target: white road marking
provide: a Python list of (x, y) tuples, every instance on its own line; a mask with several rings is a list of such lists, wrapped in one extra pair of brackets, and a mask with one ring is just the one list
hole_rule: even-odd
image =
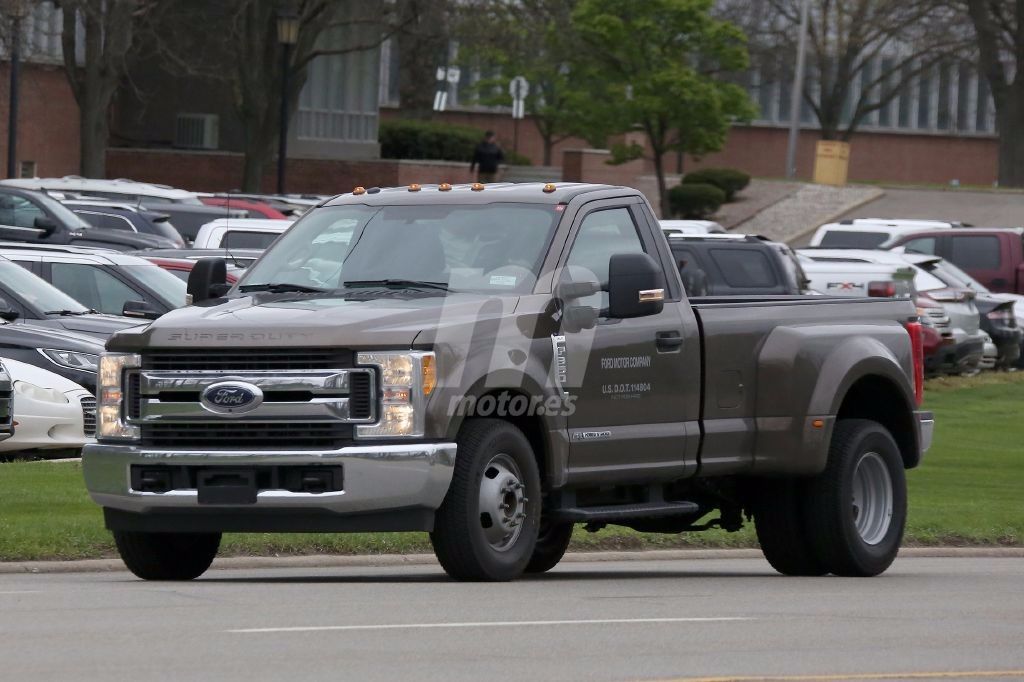
[(333, 631), (364, 631), (414, 629), (477, 628), (578, 625), (639, 624), (666, 623), (692, 623), (750, 621), (758, 619), (750, 617), (679, 617), (673, 618), (600, 619), (584, 620), (495, 621), (473, 622), (427, 623), (360, 625), (314, 626), (232, 629), (225, 632), (241, 634), (302, 632)]
[(42, 592), (38, 590), (23, 590), (21, 591), (0, 591), (0, 595), (11, 595), (34, 594), (38, 594)]

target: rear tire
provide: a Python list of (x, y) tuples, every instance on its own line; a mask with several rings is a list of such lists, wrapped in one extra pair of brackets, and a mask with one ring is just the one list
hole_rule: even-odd
[(821, 576), (829, 571), (815, 554), (815, 549), (804, 522), (802, 501), (804, 481), (789, 479), (762, 479), (757, 482), (758, 488), (753, 509), (757, 537), (765, 557), (774, 569), (783, 575), (796, 576)]
[(466, 581), (508, 581), (520, 576), (532, 557), (539, 529), (541, 502), (541, 487), (538, 466), (530, 443), (518, 428), (499, 419), (473, 419), (464, 424), (457, 439), (458, 447), (453, 478), (444, 501), (436, 513), (434, 530), (430, 535), (435, 554), (445, 571), (454, 579)]
[(114, 538), (119, 554), (129, 570), (141, 579), (159, 581), (183, 581), (195, 579), (204, 573), (211, 565), (218, 551), (221, 538), (221, 533), (157, 533), (114, 531)]
[(542, 573), (551, 569), (560, 562), (567, 550), (570, 543), (574, 527), (573, 523), (552, 523), (542, 521), (533, 553), (525, 569), (525, 573)]
[(827, 466), (822, 474), (808, 482), (805, 504), (805, 516), (817, 557), (831, 573), (842, 576), (862, 577), (879, 575), (892, 564), (900, 548), (906, 520), (907, 498), (904, 465), (898, 446), (887, 429), (872, 420), (849, 419), (837, 422), (832, 438)]

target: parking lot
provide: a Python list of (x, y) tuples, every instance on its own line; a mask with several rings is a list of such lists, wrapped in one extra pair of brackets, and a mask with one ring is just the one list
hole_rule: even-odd
[(879, 579), (783, 578), (760, 559), (599, 562), (566, 562), (546, 576), (507, 584), (455, 584), (435, 565), (214, 571), (192, 584), (142, 583), (125, 572), (0, 576), (0, 650), (6, 679), (135, 680), (139, 679), (464, 680), (498, 679), (627, 680), (747, 676), (810, 676), (814, 679), (940, 679), (1024, 678), (1024, 605), (1019, 558), (902, 558)]

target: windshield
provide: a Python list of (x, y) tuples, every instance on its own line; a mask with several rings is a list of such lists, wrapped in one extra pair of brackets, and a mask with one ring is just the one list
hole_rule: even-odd
[(153, 291), (167, 304), (172, 307), (180, 307), (185, 305), (186, 295), (186, 283), (157, 265), (135, 265), (121, 266), (127, 272), (144, 285)]
[(331, 290), (363, 284), (411, 281), (444, 285), (455, 291), (523, 293), (532, 290), (543, 258), (560, 214), (556, 206), (547, 205), (502, 203), (486, 205), (389, 206), (377, 207), (354, 205), (327, 207), (311, 211), (280, 238), (261, 260), (249, 268), (240, 284), (247, 287), (263, 284), (285, 284)]
[(40, 204), (44, 206), (59, 222), (65, 225), (70, 229), (76, 229), (91, 228), (90, 224), (67, 207), (45, 193), (39, 192), (34, 195), (34, 199)]
[(8, 291), (14, 294), (28, 305), (37, 309), (37, 313), (45, 313), (61, 311), (70, 311), (76, 313), (84, 313), (90, 311), (85, 306), (21, 266), (11, 261), (4, 259), (0, 259), (0, 292)]
[(989, 289), (952, 263), (943, 259), (925, 267), (930, 272), (950, 286), (965, 287), (972, 289), (979, 293), (990, 293)]

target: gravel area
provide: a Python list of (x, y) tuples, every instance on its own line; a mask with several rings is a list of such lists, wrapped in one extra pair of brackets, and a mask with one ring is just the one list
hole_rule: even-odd
[(833, 220), (865, 203), (881, 197), (885, 192), (880, 188), (868, 186), (833, 187), (822, 185), (806, 184), (781, 200), (769, 206), (759, 213), (734, 228), (739, 232), (763, 235), (777, 241), (790, 241), (798, 239), (825, 223)]
[(798, 191), (802, 187), (801, 183), (776, 180), (767, 180), (755, 179), (743, 190), (737, 194), (733, 202), (723, 205), (712, 218), (728, 230), (734, 229), (773, 205)]

